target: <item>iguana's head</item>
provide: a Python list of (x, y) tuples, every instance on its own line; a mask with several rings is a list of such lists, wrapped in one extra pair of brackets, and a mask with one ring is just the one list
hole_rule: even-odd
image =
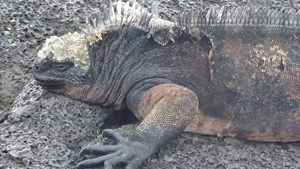
[(87, 73), (89, 68), (90, 62), (87, 46), (85, 38), (82, 34), (76, 33), (70, 33), (61, 37), (53, 36), (47, 39), (41, 50), (38, 52), (38, 56), (35, 60), (34, 65), (34, 76), (38, 83), (52, 91), (69, 95), (68, 92), (74, 91), (75, 88), (83, 88), (88, 81), (88, 77)]
[[(108, 8), (104, 8), (103, 14), (99, 10), (91, 16), (87, 18), (87, 26), (85, 30), (82, 30), (82, 34), (76, 33), (72, 33), (59, 37), (54, 36), (47, 39), (41, 50), (39, 52), (34, 64), (34, 75), (37, 82), (49, 90), (69, 96), (74, 99), (106, 105), (113, 105), (118, 108), (123, 106), (126, 94), (131, 89), (135, 82), (129, 78), (128, 73), (132, 71), (131, 68), (135, 67), (136, 61), (142, 53), (149, 49), (148, 42), (154, 46), (158, 44), (164, 46), (170, 41), (174, 41), (181, 34), (181, 30), (172, 22), (164, 20), (158, 18), (158, 14), (153, 14), (146, 11), (133, 0), (126, 3), (120, 1), (112, 5)], [(158, 6), (154, 6), (152, 11), (158, 11)], [(128, 78), (126, 82), (123, 82), (125, 78)]]

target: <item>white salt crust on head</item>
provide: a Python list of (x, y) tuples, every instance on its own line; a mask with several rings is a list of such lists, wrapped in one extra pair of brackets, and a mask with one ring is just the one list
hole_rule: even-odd
[(42, 48), (38, 53), (38, 62), (42, 63), (51, 52), (54, 54), (53, 59), (57, 61), (62, 61), (68, 59), (70, 59), (74, 61), (75, 66), (80, 66), (81, 68), (87, 70), (90, 65), (90, 60), (87, 47), (85, 35), (76, 32), (72, 33), (69, 33), (60, 37), (55, 36), (51, 36), (51, 37), (47, 39)]

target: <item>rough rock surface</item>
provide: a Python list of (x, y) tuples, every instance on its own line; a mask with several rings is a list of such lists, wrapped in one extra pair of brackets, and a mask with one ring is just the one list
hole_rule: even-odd
[[(112, 111), (108, 109), (101, 109), (101, 107), (72, 100), (66, 97), (47, 92), (42, 89), (34, 83), (29, 83), (32, 80), (32, 64), (39, 48), (47, 37), (55, 35), (59, 36), (70, 32), (79, 31), (85, 24), (85, 17), (93, 8), (102, 6), (101, 1), (62, 0), (52, 1), (37, 0), (33, 1), (23, 0), (16, 1), (0, 0), (0, 145), (0, 168), (73, 168), (79, 160), (83, 160), (77, 157), (81, 147), (90, 143), (96, 143), (100, 140), (110, 143), (108, 139), (102, 139), (101, 128), (111, 128), (110, 123), (103, 127), (104, 121)], [(300, 168), (300, 143), (265, 143), (226, 138), (219, 138), (188, 133), (184, 133), (178, 138), (144, 163), (143, 168), (231, 168)], [(268, 6), (271, 8), (300, 9), (300, 1), (292, 1), (279, 0), (275, 1), (263, 0), (254, 0), (250, 1), (242, 0), (219, 0), (208, 1), (200, 0), (196, 1), (180, 0), (159, 0), (162, 17), (169, 20), (174, 20), (178, 12), (198, 6), (235, 6), (244, 5), (248, 3), (258, 5)], [(117, 130), (122, 134), (127, 135), (134, 129), (135, 125), (125, 125)], [(139, 1), (145, 8), (149, 8), (152, 1)], [(16, 96), (20, 93), (23, 86), (28, 83), (15, 101), (11, 109), (11, 104)], [(121, 116), (113, 120), (122, 120)]]
[(87, 144), (94, 139), (101, 133), (101, 127), (105, 118), (112, 112), (108, 110), (101, 109), (101, 106), (93, 106), (45, 91), (38, 86), (33, 82), (24, 87), (23, 91), (17, 98), (8, 119), (4, 123), (0, 124), (0, 141), (1, 145), (0, 160), (0, 167), (9, 168), (69, 168), (75, 165), (78, 160), (78, 154), (82, 146)]

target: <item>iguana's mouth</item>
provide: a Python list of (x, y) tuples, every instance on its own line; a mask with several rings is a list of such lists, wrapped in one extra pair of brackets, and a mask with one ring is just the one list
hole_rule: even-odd
[(48, 77), (43, 75), (35, 74), (34, 75), (34, 76), (38, 84), (46, 87), (57, 87), (64, 86), (64, 80), (60, 78), (54, 77)]

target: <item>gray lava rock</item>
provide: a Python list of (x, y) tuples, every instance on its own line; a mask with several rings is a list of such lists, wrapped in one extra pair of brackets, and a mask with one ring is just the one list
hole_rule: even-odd
[(87, 144), (98, 136), (101, 132), (101, 126), (108, 115), (112, 113), (110, 110), (103, 110), (100, 106), (96, 106), (73, 100), (66, 97), (47, 92), (33, 82), (24, 87), (24, 89), (15, 101), (11, 112), (8, 118), (4, 123), (0, 124), (0, 141), (1, 145), (0, 160), (1, 167), (14, 169), (21, 168), (72, 168), (78, 160), (78, 154), (82, 146)]

